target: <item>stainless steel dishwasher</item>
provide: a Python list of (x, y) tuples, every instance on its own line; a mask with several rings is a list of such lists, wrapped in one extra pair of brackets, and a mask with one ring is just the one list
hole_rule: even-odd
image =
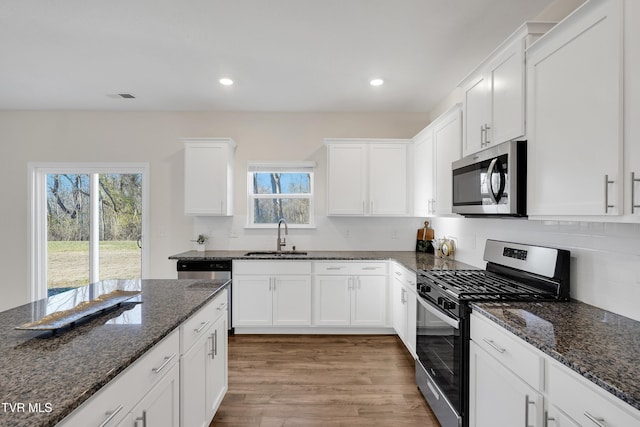
[[(227, 280), (231, 279), (232, 267), (232, 260), (178, 260), (177, 265), (178, 279), (195, 279), (218, 280)], [(228, 323), (228, 330), (229, 334), (233, 334), (234, 330), (232, 326), (232, 303), (232, 286), (229, 284), (227, 293)]]

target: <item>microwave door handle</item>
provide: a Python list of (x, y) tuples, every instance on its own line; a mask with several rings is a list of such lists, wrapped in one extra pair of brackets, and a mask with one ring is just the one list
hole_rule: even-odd
[(497, 196), (495, 193), (493, 188), (492, 177), (498, 158), (494, 158), (490, 163), (488, 168), (487, 171), (487, 176), (489, 195), (491, 199), (494, 204), (498, 204)]

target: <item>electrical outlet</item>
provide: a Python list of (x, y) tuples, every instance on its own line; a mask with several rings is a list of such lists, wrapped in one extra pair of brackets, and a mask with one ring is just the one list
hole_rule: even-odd
[(229, 238), (237, 238), (239, 237), (239, 233), (237, 229), (230, 229), (229, 232)]
[(350, 238), (351, 234), (349, 229), (345, 229), (344, 234), (345, 238)]
[(398, 239), (398, 232), (397, 230), (393, 230), (391, 234), (391, 239), (395, 240)]

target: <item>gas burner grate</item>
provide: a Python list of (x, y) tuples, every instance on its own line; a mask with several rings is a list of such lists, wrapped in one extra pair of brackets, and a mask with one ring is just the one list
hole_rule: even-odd
[(555, 295), (530, 287), (523, 283), (500, 276), (484, 270), (433, 270), (429, 271), (422, 271), (420, 274), (459, 300), (502, 300), (506, 299), (513, 300), (525, 300), (556, 299)]

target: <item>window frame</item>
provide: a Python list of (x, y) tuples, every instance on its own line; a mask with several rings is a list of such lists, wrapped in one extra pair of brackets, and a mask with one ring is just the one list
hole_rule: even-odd
[[(258, 199), (271, 199), (275, 198), (288, 199), (309, 199), (309, 222), (306, 224), (297, 224), (287, 223), (289, 228), (316, 228), (315, 221), (315, 205), (314, 201), (315, 197), (314, 184), (316, 163), (307, 161), (301, 162), (261, 162), (249, 161), (247, 167), (247, 220), (245, 228), (262, 229), (275, 229), (279, 225), (276, 223), (255, 223), (254, 201)], [(270, 193), (262, 194), (257, 194), (253, 193), (253, 175), (256, 173), (309, 173), (309, 193), (300, 194), (292, 193), (286, 193), (274, 194)]]

